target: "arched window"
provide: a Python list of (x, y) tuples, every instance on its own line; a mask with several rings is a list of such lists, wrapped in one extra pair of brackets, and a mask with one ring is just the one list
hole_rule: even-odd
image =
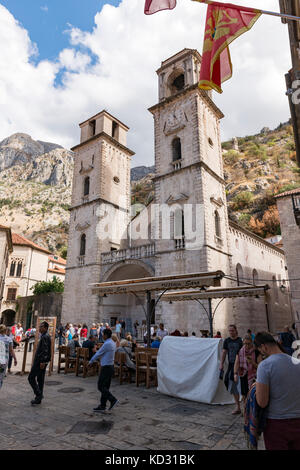
[(181, 159), (182, 158), (181, 149), (181, 143), (180, 138), (176, 137), (172, 142), (172, 153), (173, 161), (176, 161)]
[(86, 236), (84, 233), (82, 236), (81, 234), (80, 245), (80, 256), (84, 256), (86, 251)]
[(114, 121), (113, 120), (112, 127), (112, 137), (116, 139), (118, 138), (118, 128), (119, 128), (118, 124)]
[(22, 263), (23, 265), (22, 261), (19, 261), (17, 267), (16, 277), (21, 277), (22, 269)]
[(181, 249), (185, 248), (185, 243), (184, 234), (185, 236), (184, 227), (184, 213), (183, 209), (179, 208), (174, 211), (174, 232), (175, 248), (177, 249)]
[(273, 286), (271, 287), (273, 287), (274, 299), (275, 302), (278, 302), (278, 287), (276, 277), (274, 274), (272, 277), (272, 282)]
[(184, 74), (180, 74), (180, 75), (176, 77), (172, 83), (172, 87), (175, 92), (177, 91), (178, 92), (184, 89), (185, 83)]
[(253, 285), (256, 286), (258, 285), (258, 274), (255, 268), (253, 271)]
[(236, 269), (237, 284), (238, 286), (242, 285), (243, 281), (243, 270), (241, 265), (239, 264), (237, 264)]
[(215, 211), (215, 234), (220, 240), (221, 236), (221, 230), (220, 217), (218, 213), (218, 211)]
[(174, 238), (177, 239), (182, 239), (184, 236), (184, 211), (181, 209), (179, 208), (175, 210), (174, 215)]
[(15, 271), (16, 263), (15, 261), (12, 261), (10, 267), (10, 276), (14, 277), (13, 276), (15, 275)]
[(84, 180), (84, 196), (87, 196), (89, 194), (90, 184), (90, 178), (88, 177), (87, 176)]

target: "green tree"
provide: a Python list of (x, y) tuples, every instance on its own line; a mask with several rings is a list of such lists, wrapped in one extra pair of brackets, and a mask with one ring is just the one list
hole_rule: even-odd
[(67, 258), (67, 247), (64, 246), (61, 250), (60, 252), (60, 256), (64, 259), (66, 260)]
[(33, 286), (29, 289), (33, 291), (34, 296), (35, 295), (53, 292), (63, 292), (64, 290), (64, 283), (59, 279), (55, 276), (52, 277), (54, 278), (50, 281), (42, 281), (38, 282)]
[(252, 202), (254, 197), (252, 192), (248, 191), (244, 191), (236, 195), (233, 201), (234, 202), (233, 205), (235, 210), (243, 209), (247, 207), (249, 207)]

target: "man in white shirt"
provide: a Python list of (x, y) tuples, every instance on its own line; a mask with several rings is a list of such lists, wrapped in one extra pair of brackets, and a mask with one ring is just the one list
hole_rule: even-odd
[(159, 324), (159, 328), (156, 333), (156, 336), (161, 338), (162, 341), (164, 337), (168, 335), (168, 332), (165, 328), (164, 330), (164, 325), (165, 324), (161, 323)]

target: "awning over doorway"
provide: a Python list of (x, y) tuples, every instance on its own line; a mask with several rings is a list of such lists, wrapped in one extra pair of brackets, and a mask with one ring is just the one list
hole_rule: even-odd
[(133, 292), (144, 292), (163, 291), (179, 289), (193, 289), (203, 287), (216, 287), (221, 286), (221, 281), (225, 274), (221, 271), (217, 271), (215, 272), (178, 275), (153, 277), (134, 279), (114, 281), (90, 284), (90, 288), (92, 288), (92, 294), (96, 294), (102, 296), (112, 294), (121, 294)]

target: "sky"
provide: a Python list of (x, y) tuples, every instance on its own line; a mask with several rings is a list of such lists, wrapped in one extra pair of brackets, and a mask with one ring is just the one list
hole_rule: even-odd
[[(16, 132), (24, 132), (39, 140), (54, 142), (69, 148), (77, 144), (80, 137), (78, 124), (104, 109), (129, 126), (128, 145), (136, 154), (133, 158), (133, 166), (154, 164), (153, 118), (147, 109), (158, 102), (157, 76), (155, 72), (164, 60), (185, 48), (198, 49), (201, 54), (206, 13), (206, 6), (190, 0), (177, 0), (177, 7), (171, 11), (165, 11), (149, 16), (143, 14), (144, 0), (0, 0), (0, 141)], [(226, 116), (221, 122), (222, 140), (257, 133), (265, 126), (273, 128), (290, 118), (284, 75), (291, 67), (291, 61), (287, 26), (278, 18), (263, 15), (251, 30), (236, 40), (230, 47), (233, 66), (233, 78), (223, 85), (223, 94), (213, 93), (213, 99)], [(261, 8), (261, 0), (232, 0), (232, 3)], [(278, 0), (263, 0), (263, 9), (279, 11)]]

